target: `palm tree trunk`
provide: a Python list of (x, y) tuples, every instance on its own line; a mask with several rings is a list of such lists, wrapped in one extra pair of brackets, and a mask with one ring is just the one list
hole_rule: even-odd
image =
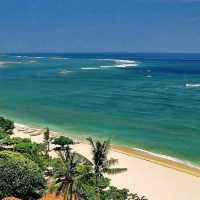
[(70, 185), (70, 200), (72, 200), (73, 196), (73, 181)]
[(100, 200), (100, 194), (98, 184), (98, 176), (99, 178), (98, 174), (96, 174), (95, 179), (95, 181), (97, 192), (96, 200)]
[(50, 150), (50, 142), (48, 140), (47, 148), (47, 152), (51, 151)]
[(98, 189), (97, 194), (96, 200), (100, 200), (100, 194)]
[(70, 184), (68, 184), (64, 192), (64, 196), (63, 200), (69, 200), (69, 194)]

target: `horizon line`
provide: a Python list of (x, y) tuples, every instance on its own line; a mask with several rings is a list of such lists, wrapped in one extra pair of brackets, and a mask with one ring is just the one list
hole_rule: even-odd
[(78, 52), (79, 51), (75, 52), (63, 51), (64, 52), (58, 51), (54, 51), (56, 52), (50, 51), (46, 51), (42, 52), (38, 51), (39, 52), (33, 51), (29, 51), (27, 52), (0, 52), (0, 55), (5, 54), (48, 54), (46, 53), (51, 54), (200, 54), (200, 52), (147, 52), (143, 51), (145, 52), (140, 51), (136, 52), (137, 51), (133, 52), (129, 52), (129, 51), (127, 52), (123, 51), (125, 52), (115, 51), (97, 51), (89, 52), (91, 51), (86, 52), (82, 51)]

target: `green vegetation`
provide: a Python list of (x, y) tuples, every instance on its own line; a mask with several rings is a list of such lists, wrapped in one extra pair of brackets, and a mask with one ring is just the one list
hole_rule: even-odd
[(7, 137), (7, 135), (3, 129), (1, 127), (0, 130), (0, 140), (1, 140)]
[(4, 130), (6, 133), (11, 134), (12, 134), (12, 132), (14, 128), (14, 122), (10, 120), (6, 119), (2, 117), (0, 117), (0, 128)]
[(46, 154), (47, 158), (50, 150), (50, 143), (51, 139), (50, 136), (49, 128), (47, 127), (44, 133), (44, 142), (46, 146), (45, 156)]
[[(144, 197), (140, 197), (136, 194), (132, 194), (126, 189), (121, 189), (111, 186), (110, 181), (111, 180), (105, 177), (106, 174), (112, 174), (123, 173), (127, 168), (118, 168), (114, 166), (118, 163), (118, 160), (113, 158), (108, 159), (108, 153), (110, 149), (110, 140), (102, 142), (98, 141), (94, 142), (92, 138), (88, 138), (92, 151), (92, 162), (79, 153), (73, 151), (71, 145), (75, 144), (70, 138), (63, 136), (52, 138), (50, 136), (50, 132), (48, 128), (44, 131), (44, 142), (41, 144), (33, 142), (29, 139), (25, 138), (11, 138), (10, 134), (14, 127), (14, 123), (1, 117), (0, 119), (0, 199), (10, 196), (14, 196), (26, 200), (32, 199), (33, 200), (37, 199), (46, 193), (51, 193), (61, 194), (64, 198), (64, 200), (148, 200)], [(53, 150), (59, 155), (56, 157), (52, 157), (50, 152)], [(55, 147), (54, 149), (50, 149), (51, 142)]]
[(34, 199), (38, 199), (43, 194), (45, 187), (45, 181), (39, 168), (36, 164), (19, 153), (6, 151), (1, 151), (0, 154), (0, 199), (3, 199), (4, 197), (11, 196), (15, 196), (22, 199), (27, 200), (31, 198)]
[(45, 150), (45, 145), (43, 144), (33, 143), (30, 139), (24, 138), (11, 138), (8, 136), (0, 140), (0, 143), (1, 149), (5, 149), (4, 150), (8, 149), (13, 151), (18, 152), (22, 154), (33, 161), (38, 164), (41, 169), (45, 169), (47, 162), (44, 158), (45, 156), (44, 154)]
[(61, 137), (57, 137), (53, 140), (52, 144), (56, 145), (57, 146), (53, 149), (55, 150), (61, 152), (59, 151), (65, 150), (66, 152), (66, 156), (69, 157), (70, 157), (70, 152), (71, 150), (70, 145), (74, 144), (73, 143), (73, 139), (72, 141), (70, 138), (63, 136), (59, 136)]
[[(92, 152), (93, 158), (92, 156), (93, 164), (93, 169), (95, 177), (95, 183), (97, 195), (101, 196), (100, 195), (100, 192), (102, 192), (101, 188), (98, 187), (98, 182), (100, 177), (103, 177), (104, 174), (117, 174), (126, 171), (126, 168), (111, 168), (112, 166), (117, 164), (119, 160), (115, 159), (111, 158), (112, 159), (108, 159), (108, 154), (110, 147), (110, 140), (106, 141), (105, 140), (102, 144), (100, 141), (96, 141), (96, 143), (95, 144), (91, 137), (86, 140), (88, 140), (92, 148)], [(100, 198), (101, 197), (97, 198), (100, 199)]]
[(37, 163), (40, 168), (44, 170), (47, 164), (47, 162), (45, 158), (45, 145), (43, 144), (34, 143), (29, 140), (25, 140), (21, 142), (16, 144), (14, 148), (15, 151), (23, 154), (30, 159), (36, 163)]
[(65, 199), (68, 200), (72, 200), (73, 197), (77, 199), (79, 198), (79, 197), (83, 199), (83, 197), (84, 185), (85, 181), (90, 174), (90, 170), (89, 163), (90, 163), (86, 158), (81, 155), (74, 152), (70, 154), (68, 158), (68, 153), (66, 150), (62, 150), (61, 154), (62, 160), (65, 166), (63, 173), (59, 174), (59, 175), (56, 180), (56, 184), (59, 184), (57, 191), (59, 193), (65, 194), (64, 195)]
[(52, 143), (56, 145), (58, 145), (59, 148), (57, 148), (62, 150), (66, 147), (69, 147), (69, 145), (73, 144), (73, 140), (70, 139), (70, 138), (63, 136), (59, 136), (61, 137), (56, 137), (53, 141)]

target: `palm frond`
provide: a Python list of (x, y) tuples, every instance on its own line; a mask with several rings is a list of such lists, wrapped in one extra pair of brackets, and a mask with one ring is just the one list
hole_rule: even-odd
[(109, 139), (105, 141), (104, 141), (102, 145), (102, 150), (106, 156), (107, 156), (111, 147), (110, 144), (110, 139)]
[(144, 196), (143, 196), (139, 199), (142, 200), (149, 200)]
[(143, 196), (140, 198), (137, 193), (133, 193), (135, 194), (131, 194), (128, 196), (128, 200), (149, 200), (144, 196)]
[(95, 144), (94, 143), (92, 138), (90, 137), (88, 138), (86, 138), (88, 142), (89, 142), (92, 147), (92, 150), (95, 150), (96, 148)]
[(118, 159), (111, 158), (111, 159), (104, 162), (104, 167), (109, 168), (110, 166), (114, 166), (114, 165), (118, 164)]
[(139, 196), (135, 193), (136, 194), (130, 194), (128, 198), (128, 199), (133, 200), (139, 200)]
[(107, 168), (103, 170), (103, 172), (111, 175), (117, 174), (127, 171), (127, 168)]
[(92, 165), (92, 162), (87, 158), (81, 154), (77, 152), (74, 152), (74, 154), (77, 160), (80, 160), (78, 161), (86, 164), (91, 165)]

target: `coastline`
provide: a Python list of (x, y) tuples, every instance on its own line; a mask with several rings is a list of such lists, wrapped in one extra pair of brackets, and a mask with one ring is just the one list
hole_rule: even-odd
[(200, 177), (200, 168), (197, 167), (192, 165), (193, 164), (187, 164), (183, 161), (179, 160), (175, 161), (175, 157), (174, 160), (165, 158), (163, 157), (167, 157), (167, 156), (145, 151), (146, 150), (135, 149), (127, 148), (129, 147), (117, 146), (113, 145), (112, 147), (114, 151), (119, 152), (125, 154), (129, 156), (137, 157), (137, 158), (151, 162), (162, 166), (166, 167), (182, 172), (189, 174), (196, 177)]
[[(141, 150), (128, 148), (119, 146), (112, 146), (109, 157), (118, 159), (118, 164), (117, 166), (121, 168), (126, 167), (127, 171), (121, 174), (117, 174), (114, 176), (110, 175), (106, 175), (111, 181), (112, 185), (122, 189), (123, 188), (127, 188), (131, 192), (137, 192), (140, 196), (144, 195), (148, 197), (149, 200), (161, 200), (159, 199), (166, 200), (179, 199), (186, 200), (190, 199), (197, 200), (200, 195), (199, 184), (200, 186), (199, 169), (194, 169), (183, 164), (180, 164), (174, 161), (170, 161), (164, 158), (158, 157), (156, 156)], [(43, 142), (43, 134), (44, 129), (34, 127), (16, 123), (15, 126), (13, 137), (29, 138), (34, 142), (40, 143)], [(79, 138), (73, 146), (72, 144), (72, 150), (82, 154), (84, 156), (91, 160), (92, 159), (91, 148), (89, 144), (84, 140), (79, 140)], [(50, 144), (50, 156), (57, 156), (56, 152), (52, 150), (54, 146)], [(50, 135), (57, 136), (65, 134), (63, 133), (55, 132), (50, 131)], [(72, 136), (66, 134), (64, 136)]]
[[(172, 169), (189, 174), (196, 177), (200, 177), (200, 167), (194, 165), (190, 163), (186, 163), (185, 161), (179, 160), (173, 157), (168, 157), (170, 156), (155, 153), (141, 149), (136, 148), (132, 148), (118, 145), (111, 144), (111, 150), (132, 157), (138, 158), (159, 165)], [(23, 128), (25, 128), (24, 132), (27, 132), (24, 134), (28, 134), (32, 139), (32, 137), (41, 135), (43, 133), (43, 129), (41, 128), (19, 123), (15, 123), (15, 126), (18, 132), (22, 132)], [(87, 143), (85, 139), (81, 138), (76, 138), (71, 135), (65, 134), (60, 132), (54, 131), (51, 130), (50, 133), (51, 137), (61, 136), (62, 135), (70, 137), (78, 143), (82, 143), (86, 144)]]

